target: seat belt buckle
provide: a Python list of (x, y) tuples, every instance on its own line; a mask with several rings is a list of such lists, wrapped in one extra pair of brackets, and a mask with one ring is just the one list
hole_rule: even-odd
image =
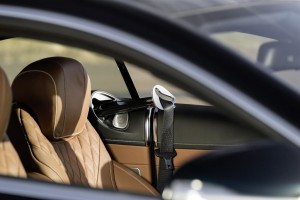
[(155, 151), (155, 155), (161, 159), (163, 159), (165, 163), (165, 169), (168, 170), (172, 170), (174, 169), (173, 160), (173, 159), (177, 154), (175, 150), (172, 151), (174, 152), (160, 152), (160, 149), (156, 149)]

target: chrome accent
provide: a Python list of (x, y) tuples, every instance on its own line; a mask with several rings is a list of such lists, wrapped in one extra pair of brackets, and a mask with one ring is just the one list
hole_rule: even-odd
[(148, 108), (146, 113), (145, 128), (145, 145), (148, 146), (149, 146), (149, 145), (151, 141), (151, 124), (153, 124), (152, 122), (152, 118), (153, 108)]
[(153, 138), (154, 146), (157, 147), (158, 147), (158, 109), (156, 108), (154, 109), (153, 120)]
[(140, 176), (141, 176), (141, 170), (138, 168), (130, 168), (131, 170)]
[(122, 129), (126, 128), (128, 126), (129, 118), (128, 113), (119, 113), (121, 114), (116, 114), (113, 119), (112, 122), (112, 124), (115, 128)]
[[(92, 104), (93, 99), (98, 99), (96, 100), (103, 101), (110, 100), (115, 101), (120, 100), (111, 94), (103, 91), (94, 91), (91, 96), (90, 105), (96, 117), (102, 122), (103, 122), (103, 118), (99, 118), (95, 113), (94, 111), (94, 107), (93, 102)], [(115, 114), (112, 121), (112, 125), (114, 128), (121, 129), (125, 129), (128, 125), (129, 121), (129, 117), (128, 113), (118, 113), (116, 114)]]
[(91, 95), (90, 106), (93, 108), (92, 100), (95, 98), (100, 101), (111, 100), (119, 100), (119, 99), (115, 97), (111, 94), (104, 91), (94, 91)]

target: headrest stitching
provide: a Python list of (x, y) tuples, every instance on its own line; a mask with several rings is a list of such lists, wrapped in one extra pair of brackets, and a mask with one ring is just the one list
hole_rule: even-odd
[(44, 71), (38, 70), (30, 70), (28, 71), (22, 72), (18, 75), (16, 76), (15, 80), (19, 77), (27, 73), (36, 72), (38, 72), (48, 75), (51, 79), (54, 85), (55, 93), (56, 94), (55, 97), (55, 115), (53, 128), (53, 132), (52, 134), (54, 139), (55, 137), (54, 135), (55, 131), (55, 127), (57, 119), (56, 120), (57, 110), (57, 96), (58, 96), (56, 84), (53, 77), (51, 76), (52, 75)]
[[(67, 109), (66, 96), (66, 90), (65, 77), (65, 73), (64, 68), (63, 68), (61, 63), (57, 61), (53, 60), (49, 60), (48, 62), (50, 62), (54, 63), (58, 65), (60, 70), (61, 70), (64, 78), (63, 77), (64, 83), (64, 91), (63, 89), (64, 99), (65, 99), (62, 103), (64, 104), (64, 108)], [(65, 129), (66, 117), (66, 113), (64, 112), (62, 112), (63, 116), (63, 120), (62, 131), (63, 133)], [(65, 137), (58, 136), (58, 138), (55, 134), (55, 132), (53, 132), (53, 138), (56, 139), (60, 139)], [(55, 117), (56, 119), (56, 116)]]

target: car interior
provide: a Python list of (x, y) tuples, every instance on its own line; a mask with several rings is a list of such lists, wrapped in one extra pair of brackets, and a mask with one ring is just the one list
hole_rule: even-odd
[[(146, 71), (138, 71), (129, 63), (119, 60), (112, 59), (117, 70), (111, 72), (114, 78), (120, 75), (122, 86), (111, 84), (111, 77), (107, 78), (103, 71), (98, 72), (95, 68), (104, 68), (107, 61), (100, 63), (104, 66), (93, 66), (89, 68), (88, 64), (81, 64), (85, 61), (70, 49), (68, 54), (64, 52), (64, 45), (48, 43), (48, 47), (52, 46), (56, 53), (42, 54), (38, 60), (35, 56), (29, 61), (20, 60), (17, 67), (5, 67), (10, 61), (0, 64), (9, 77), (10, 85), (5, 75), (1, 70), (1, 122), (0, 126), (2, 141), (1, 140), (0, 158), (8, 163), (1, 162), (0, 173), (6, 175), (58, 183), (84, 186), (88, 187), (129, 192), (155, 196), (160, 195), (156, 188), (160, 161), (155, 152), (162, 142), (162, 133), (164, 128), (164, 117), (166, 112), (157, 108), (153, 101), (153, 96), (149, 88), (155, 86), (143, 77), (156, 76)], [(174, 147), (177, 155), (173, 158), (174, 172), (190, 161), (198, 157), (234, 146), (240, 146), (267, 139), (265, 135), (239, 120), (231, 118), (223, 111), (211, 105), (194, 100), (188, 95), (179, 92), (171, 85), (169, 90), (175, 90), (174, 95), (179, 101), (175, 106), (173, 123), (174, 127)], [(8, 38), (0, 42), (27, 40), (33, 46), (41, 41), (23, 38)], [(109, 82), (104, 83), (102, 88), (98, 85), (94, 87), (97, 81), (105, 81), (106, 77)], [(166, 84), (163, 80), (154, 79), (153, 83)], [(117, 93), (113, 90), (123, 88), (129, 91)], [(145, 82), (145, 89), (139, 90), (140, 82)], [(84, 52), (80, 52), (83, 58), (89, 56)], [(36, 48), (36, 52), (43, 52), (40, 48)], [(10, 94), (12, 90), (12, 99)], [(11, 113), (9, 118), (10, 107)]]
[(1, 87), (0, 94), (1, 92), (0, 103), (1, 118), (0, 123), (0, 138), (1, 136), (0, 145), (0, 155), (1, 159), (0, 166), (0, 175), (13, 176), (22, 178), (26, 178), (26, 173), (20, 160), (18, 155), (8, 137), (6, 133), (6, 130), (9, 120), (12, 98), (10, 86), (7, 78), (3, 70), (0, 67), (0, 83)]

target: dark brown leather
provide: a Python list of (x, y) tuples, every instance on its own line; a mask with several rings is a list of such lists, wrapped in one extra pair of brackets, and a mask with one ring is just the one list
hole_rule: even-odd
[[(14, 100), (16, 104), (12, 115), (8, 133), (21, 157), (23, 163), (27, 172), (30, 177), (62, 183), (83, 185), (91, 187), (142, 193), (150, 195), (158, 195), (154, 188), (139, 176), (133, 173), (128, 174), (127, 168), (119, 164), (115, 164), (108, 153), (98, 134), (87, 119), (87, 113), (89, 108), (90, 94), (90, 86), (89, 79), (84, 69), (80, 63), (72, 59), (59, 57), (52, 57), (35, 62), (26, 67), (16, 78), (13, 83), (13, 87)], [(123, 186), (124, 181), (124, 177), (127, 177), (132, 187)], [(120, 167), (114, 166), (121, 166), (127, 170), (120, 170)]]
[(90, 96), (90, 83), (87, 75), (83, 67), (78, 61), (61, 57), (54, 58), (47, 58), (35, 62), (26, 67), (15, 79), (12, 85), (13, 94), (15, 102), (20, 102), (25, 106), (29, 108), (36, 121), (37, 121), (42, 132), (49, 140), (54, 140), (78, 134), (83, 130), (88, 113), (88, 108)]
[(10, 112), (11, 108), (11, 90), (6, 76), (1, 68), (0, 69), (0, 174), (3, 175), (13, 176), (20, 177), (26, 177), (26, 174), (21, 162), (18, 156), (9, 139), (5, 133), (9, 119)]

